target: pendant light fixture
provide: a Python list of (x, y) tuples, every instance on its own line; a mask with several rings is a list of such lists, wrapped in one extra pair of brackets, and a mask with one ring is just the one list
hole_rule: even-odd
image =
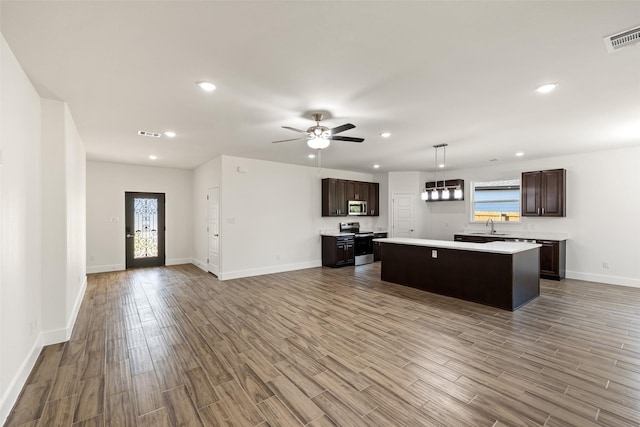
[[(424, 189), (421, 194), (421, 199), (428, 202), (431, 201), (435, 201), (464, 200), (464, 181), (461, 179), (446, 180), (446, 148), (448, 144), (442, 144), (434, 145), (435, 153), (435, 159), (434, 182), (426, 182)], [(443, 169), (441, 182), (438, 179), (438, 171), (439, 167)], [(439, 149), (442, 148), (442, 163), (439, 162)]]

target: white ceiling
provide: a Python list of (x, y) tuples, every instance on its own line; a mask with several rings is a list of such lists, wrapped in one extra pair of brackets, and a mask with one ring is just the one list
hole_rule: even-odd
[[(608, 54), (602, 37), (640, 25), (640, 1), (564, 2), (435, 2), (291, 1), (287, 2), (137, 1), (1, 1), (1, 32), (41, 96), (67, 101), (85, 145), (89, 159), (190, 169), (213, 157), (223, 154), (314, 166), (304, 141), (276, 144), (270, 142), (298, 136), (282, 126), (306, 129), (312, 124), (310, 113), (319, 109), (331, 113), (325, 124), (330, 128), (350, 121), (357, 127), (341, 135), (366, 138), (364, 143), (333, 142), (322, 154), (323, 167), (371, 172), (376, 162), (384, 170), (433, 170), (435, 144), (447, 143), (447, 169), (479, 166), (494, 158), (502, 162), (517, 161), (513, 153), (523, 151), (526, 159), (640, 144), (640, 45)], [(175, 139), (138, 137), (137, 130), (178, 132)], [(546, 82), (559, 82), (558, 90), (548, 95), (535, 94), (534, 88)], [(204, 79), (214, 82), (219, 89), (207, 95), (194, 84)], [(383, 130), (393, 133), (387, 140), (378, 136)]]

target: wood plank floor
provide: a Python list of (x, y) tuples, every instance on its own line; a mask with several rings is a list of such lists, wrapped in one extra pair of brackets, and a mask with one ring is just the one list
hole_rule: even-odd
[(333, 425), (366, 426), (640, 426), (640, 289), (573, 281), (541, 281), (541, 296), (514, 313), (436, 295), (380, 281), (380, 263), (339, 269), (319, 268), (221, 282), (191, 265), (90, 275), (87, 290), (70, 342), (45, 347), (6, 424), (10, 426), (329, 426)]

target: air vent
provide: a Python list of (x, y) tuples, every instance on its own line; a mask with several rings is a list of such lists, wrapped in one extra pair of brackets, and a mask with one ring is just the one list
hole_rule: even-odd
[(603, 38), (608, 52), (610, 53), (615, 51), (635, 44), (640, 43), (640, 26), (632, 29), (613, 35)]
[(158, 138), (162, 135), (161, 134), (156, 132), (152, 132), (139, 130), (138, 133), (138, 135), (151, 137)]

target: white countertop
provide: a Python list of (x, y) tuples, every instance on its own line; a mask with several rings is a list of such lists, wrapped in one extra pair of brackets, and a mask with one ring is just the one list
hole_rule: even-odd
[(329, 230), (323, 230), (319, 233), (323, 236), (330, 236), (334, 237), (343, 236), (355, 236), (355, 233), (345, 233), (337, 231)]
[(520, 239), (543, 240), (550, 240), (559, 241), (568, 240), (568, 233), (541, 232), (531, 231), (512, 231), (496, 230), (496, 233), (492, 234), (488, 231), (466, 230), (465, 231), (454, 233), (458, 235), (475, 236), (485, 236), (490, 237), (490, 236), (509, 239)]
[[(343, 236), (353, 236), (356, 234), (354, 233), (346, 233), (338, 231), (332, 230), (321, 230), (320, 233), (323, 236), (330, 236), (334, 237)], [(374, 231), (371, 233), (389, 233), (386, 231)]]
[(410, 238), (382, 238), (373, 240), (385, 243), (430, 247), (448, 249), (505, 254), (513, 254), (541, 247), (542, 246), (538, 244), (519, 242), (500, 242), (478, 243), (433, 240)]

